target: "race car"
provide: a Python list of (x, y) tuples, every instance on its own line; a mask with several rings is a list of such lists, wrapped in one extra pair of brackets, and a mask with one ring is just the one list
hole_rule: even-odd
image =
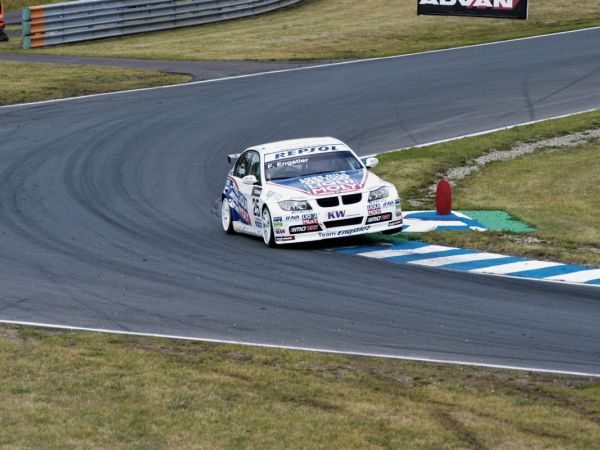
[(228, 161), (234, 164), (228, 175), (222, 195), (221, 216), (223, 229), (228, 233), (244, 233), (262, 237), (266, 246), (273, 247), (279, 245), (343, 237), (384, 231), (390, 233), (401, 231), (403, 221), (400, 200), (395, 186), (381, 179), (367, 170), (379, 163), (375, 157), (365, 157), (361, 160), (348, 146), (339, 140), (329, 137), (280, 141), (252, 147), (239, 154), (228, 155)]

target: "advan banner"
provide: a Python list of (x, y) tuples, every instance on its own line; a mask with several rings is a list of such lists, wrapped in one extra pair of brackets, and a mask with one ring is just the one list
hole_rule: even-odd
[(473, 16), (493, 18), (501, 18), (526, 20), (528, 13), (528, 0), (417, 0), (418, 4), (417, 15), (436, 15), (459, 16)]

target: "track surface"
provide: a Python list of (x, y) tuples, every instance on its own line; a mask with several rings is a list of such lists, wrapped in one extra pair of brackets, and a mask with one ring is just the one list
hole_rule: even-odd
[(600, 106), (600, 29), (580, 32), (474, 48), (146, 91), (29, 106), (0, 109), (0, 319), (48, 323), (346, 351), (455, 360), (600, 374), (600, 289), (546, 284), (395, 265), (310, 249), (268, 250), (258, 239), (225, 236), (210, 209), (221, 188), (227, 168), (224, 155), (261, 142), (313, 135), (335, 135), (365, 154)]

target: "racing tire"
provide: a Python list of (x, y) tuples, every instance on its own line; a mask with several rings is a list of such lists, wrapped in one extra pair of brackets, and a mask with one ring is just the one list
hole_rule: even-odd
[(265, 206), (262, 213), (262, 234), (263, 240), (266, 245), (271, 248), (276, 247), (276, 242), (275, 242), (273, 226), (272, 220), (269, 209)]
[(222, 224), (224, 231), (228, 234), (233, 234), (234, 232), (232, 217), (231, 210), (228, 199), (225, 196), (222, 200), (221, 211), (221, 218)]

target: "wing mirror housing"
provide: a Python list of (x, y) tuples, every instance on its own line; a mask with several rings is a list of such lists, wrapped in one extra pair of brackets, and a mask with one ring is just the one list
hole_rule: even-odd
[(247, 185), (253, 185), (257, 183), (258, 183), (258, 181), (255, 175), (248, 175), (242, 178), (242, 182)]
[(364, 162), (367, 169), (370, 169), (378, 165), (379, 161), (377, 158), (373, 157), (368, 157), (370, 158), (366, 158), (366, 159)]
[(241, 154), (229, 154), (231, 155), (227, 155), (227, 160), (229, 164), (231, 164), (237, 161), (237, 160)]

